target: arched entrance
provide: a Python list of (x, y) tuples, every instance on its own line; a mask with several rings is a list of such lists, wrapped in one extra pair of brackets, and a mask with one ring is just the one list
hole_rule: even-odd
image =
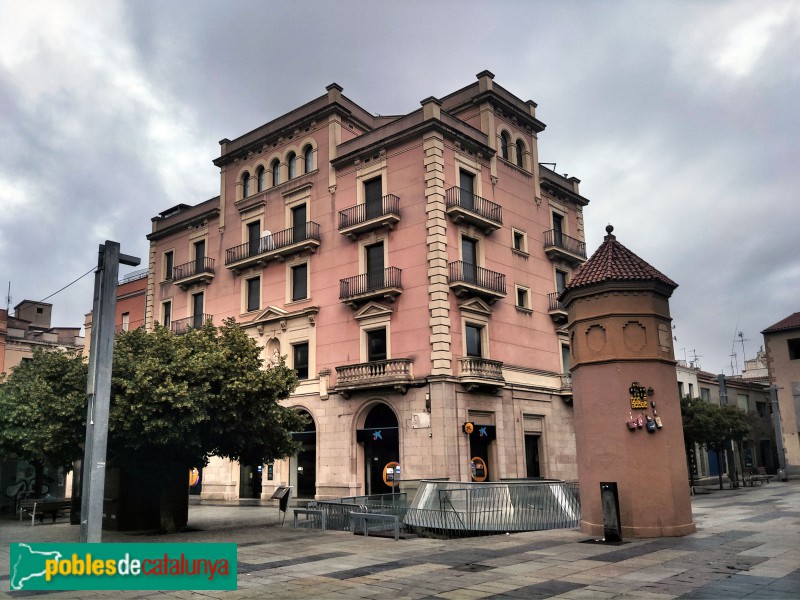
[(297, 498), (304, 498), (313, 499), (316, 494), (316, 430), (314, 420), (306, 410), (298, 410), (298, 412), (305, 415), (308, 420), (303, 432), (292, 432), (292, 439), (301, 443), (301, 447), (297, 454), (290, 459), (290, 484), (293, 488)]
[(388, 485), (384, 476), (384, 472), (389, 463), (399, 463), (399, 431), (397, 418), (389, 406), (380, 402), (370, 409), (365, 419), (363, 428), (357, 430), (357, 442), (363, 445), (364, 465), (364, 488), (367, 495), (373, 494), (392, 493), (391, 481)]

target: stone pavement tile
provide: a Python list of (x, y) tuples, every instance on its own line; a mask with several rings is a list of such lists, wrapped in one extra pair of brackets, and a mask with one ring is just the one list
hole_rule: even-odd
[(493, 594), (489, 593), (470, 589), (468, 588), (460, 588), (447, 592), (443, 592), (436, 595), (435, 597), (450, 600), (464, 600), (485, 598)]
[(651, 582), (661, 581), (674, 576), (685, 571), (685, 568), (671, 568), (664, 565), (656, 565), (650, 567), (644, 568), (621, 576), (622, 579), (627, 579), (636, 581)]
[(595, 589), (587, 588), (589, 587), (572, 590), (552, 597), (573, 600), (598, 600), (611, 599), (618, 596), (615, 592), (602, 591)]

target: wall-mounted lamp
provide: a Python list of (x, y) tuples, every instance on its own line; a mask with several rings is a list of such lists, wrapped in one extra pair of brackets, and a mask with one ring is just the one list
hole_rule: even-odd
[(647, 390), (647, 395), (649, 396), (653, 396), (654, 394), (654, 390), (652, 387), (648, 387)]

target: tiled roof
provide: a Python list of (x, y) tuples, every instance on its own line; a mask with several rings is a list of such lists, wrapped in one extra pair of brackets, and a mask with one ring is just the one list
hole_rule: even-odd
[(658, 281), (674, 289), (679, 285), (667, 277), (616, 240), (612, 234), (613, 228), (609, 225), (606, 229), (608, 235), (604, 237), (604, 242), (580, 269), (567, 286), (568, 290), (610, 281)]
[(762, 333), (767, 333), (790, 329), (800, 328), (800, 312), (796, 312), (762, 331)]

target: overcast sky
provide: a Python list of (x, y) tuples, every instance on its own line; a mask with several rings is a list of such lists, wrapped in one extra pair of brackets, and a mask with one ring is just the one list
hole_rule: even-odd
[[(591, 200), (584, 212), (588, 253), (595, 251), (611, 222), (618, 240), (679, 284), (671, 303), (678, 359), (699, 355), (702, 369), (730, 374), (732, 361), (742, 367), (741, 331), (747, 359), (764, 343), (760, 331), (800, 308), (800, 2), (511, 1), (325, 2), (98, 1), (60, 2), (0, 0), (0, 283), (4, 295), (11, 282), (12, 307), (24, 299), (41, 300), (96, 266), (98, 245), (107, 239), (121, 242), (123, 253), (139, 256), (146, 265), (151, 217), (178, 203), (195, 204), (219, 194), (219, 172), (212, 164), (222, 138), (232, 139), (324, 93), (326, 85), (337, 81), (350, 99), (376, 114), (404, 114), (417, 109), (422, 98), (444, 95), (475, 81), (475, 74), (488, 68), (503, 87), (538, 104), (537, 115), (548, 127), (539, 137), (540, 161), (557, 163), (556, 171), (581, 179), (581, 193)], [(55, 326), (78, 326), (92, 306), (92, 274), (51, 298)]]

